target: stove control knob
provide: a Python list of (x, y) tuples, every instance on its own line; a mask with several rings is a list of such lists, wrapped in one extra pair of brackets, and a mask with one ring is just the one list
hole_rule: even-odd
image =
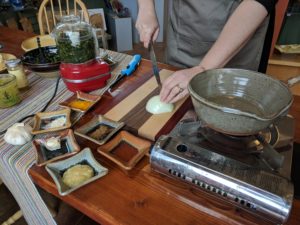
[(187, 146), (183, 144), (180, 144), (176, 146), (176, 150), (179, 152), (183, 153), (187, 151), (188, 149), (188, 147)]

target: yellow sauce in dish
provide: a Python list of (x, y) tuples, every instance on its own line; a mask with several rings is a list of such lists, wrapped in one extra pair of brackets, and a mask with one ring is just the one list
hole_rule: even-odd
[(85, 111), (90, 108), (90, 107), (92, 104), (92, 102), (91, 101), (87, 101), (79, 99), (77, 99), (72, 101), (68, 104), (69, 106), (69, 107), (78, 109), (84, 111)]

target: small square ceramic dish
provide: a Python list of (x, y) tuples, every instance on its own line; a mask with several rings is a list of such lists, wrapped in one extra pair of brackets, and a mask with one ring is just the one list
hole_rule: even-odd
[(149, 141), (139, 138), (131, 134), (126, 131), (122, 131), (110, 141), (104, 145), (98, 147), (97, 151), (102, 155), (109, 159), (126, 171), (131, 170), (144, 155), (149, 151), (151, 144)]
[(57, 131), (65, 129), (71, 127), (70, 116), (71, 110), (69, 109), (65, 109), (63, 110), (56, 111), (50, 112), (41, 112), (37, 113), (34, 117), (34, 125), (32, 130), (31, 133), (35, 135), (36, 134), (40, 134), (44, 133)]
[[(33, 140), (33, 146), (35, 150), (37, 153), (37, 164), (38, 166), (42, 166), (48, 163), (56, 161), (73, 155), (79, 152), (80, 148), (76, 141), (74, 137), (73, 131), (71, 129), (67, 129), (59, 134), (58, 136), (52, 136), (46, 137), (42, 139), (37, 139)], [(54, 145), (59, 145), (57, 146)]]
[(116, 122), (104, 117), (103, 115), (98, 115), (96, 116), (95, 116), (88, 122), (82, 126), (75, 130), (75, 134), (76, 134), (93, 142), (97, 144), (102, 145), (108, 141), (111, 137), (125, 125), (124, 122)]
[[(52, 163), (47, 164), (45, 168), (50, 175), (54, 181), (57, 187), (59, 194), (63, 196), (68, 194), (77, 189), (103, 176), (107, 174), (108, 173), (108, 169), (104, 167), (96, 161), (92, 154), (90, 148), (86, 148), (82, 150), (82, 151), (75, 155), (67, 159), (60, 161)], [(67, 170), (76, 165), (87, 165), (91, 167), (93, 171), (93, 176), (81, 183), (76, 186), (72, 187), (67, 186), (63, 181), (63, 175)]]
[(93, 95), (79, 91), (77, 91), (76, 94), (67, 100), (58, 104), (62, 105), (61, 106), (70, 108), (75, 111), (84, 112), (88, 111), (91, 107), (97, 103), (101, 98), (101, 96), (97, 95)]

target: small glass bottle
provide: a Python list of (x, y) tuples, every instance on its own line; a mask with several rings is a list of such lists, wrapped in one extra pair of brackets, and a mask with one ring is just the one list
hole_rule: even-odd
[(26, 75), (22, 64), (20, 59), (12, 59), (6, 61), (6, 67), (8, 71), (8, 73), (15, 75), (17, 80), (17, 85), (19, 89), (24, 89), (28, 87), (28, 80)]

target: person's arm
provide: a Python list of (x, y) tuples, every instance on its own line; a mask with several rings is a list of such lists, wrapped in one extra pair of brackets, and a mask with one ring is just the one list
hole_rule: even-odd
[(154, 0), (138, 0), (138, 9), (139, 7), (138, 13), (137, 20), (135, 25), (138, 31), (140, 36), (140, 41), (144, 43), (143, 44), (145, 48), (148, 48), (150, 41), (154, 41), (157, 39), (159, 32), (159, 26), (155, 10)]
[(166, 102), (175, 102), (186, 96), (188, 93), (187, 86), (192, 77), (201, 72), (208, 69), (222, 68), (229, 60), (233, 58), (252, 36), (256, 30), (261, 24), (268, 14), (268, 12), (264, 6), (255, 0), (243, 0), (230, 17), (225, 25), (218, 38), (212, 47), (204, 57), (198, 66), (188, 69), (178, 71), (163, 82), (163, 86), (160, 95), (161, 101)]
[(229, 19), (225, 25), (219, 37), (210, 50), (205, 56), (200, 64), (206, 69), (219, 68), (225, 66), (228, 61), (233, 58), (252, 36), (256, 30), (260, 25), (268, 14), (266, 8), (261, 4), (254, 0), (245, 0), (241, 2), (241, 3)]

